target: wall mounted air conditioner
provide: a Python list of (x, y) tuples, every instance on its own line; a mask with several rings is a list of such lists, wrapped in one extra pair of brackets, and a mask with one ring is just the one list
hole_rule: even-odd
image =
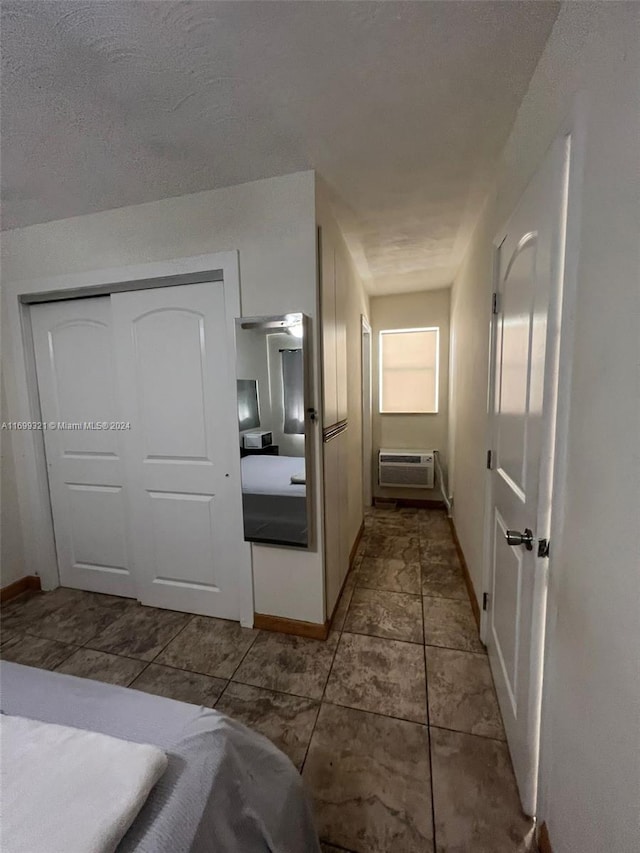
[(379, 449), (379, 485), (389, 487), (418, 488), (434, 488), (434, 451), (422, 450), (393, 450)]

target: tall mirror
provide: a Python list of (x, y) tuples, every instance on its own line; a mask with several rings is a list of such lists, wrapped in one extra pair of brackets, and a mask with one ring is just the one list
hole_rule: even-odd
[(310, 433), (313, 415), (309, 370), (310, 359), (309, 318), (299, 312), (276, 317), (242, 318), (236, 320), (237, 382), (239, 444), (242, 476), (242, 491), (245, 539), (252, 542), (309, 548), (312, 540), (311, 473), (310, 455), (312, 444)]

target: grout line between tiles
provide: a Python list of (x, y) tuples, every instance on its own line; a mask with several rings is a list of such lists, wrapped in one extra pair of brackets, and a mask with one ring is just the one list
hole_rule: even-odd
[(226, 681), (225, 685), (217, 698), (214, 703), (214, 708), (215, 708), (225, 694), (228, 687), (231, 682), (230, 680), (226, 680)]
[(395, 590), (386, 588), (369, 586), (365, 584), (361, 584), (356, 581), (354, 589), (365, 589), (376, 592), (382, 592), (389, 593), (393, 595), (406, 596), (413, 598), (417, 598), (422, 596), (422, 593), (415, 593), (399, 590)]
[(229, 681), (233, 680), (238, 670), (253, 647), (257, 640), (259, 636), (261, 636), (263, 632), (259, 629), (256, 629), (256, 633), (251, 642), (242, 656), (239, 662), (229, 677)]
[(430, 724), (430, 728), (437, 729), (480, 739), (493, 741), (498, 743), (507, 744), (506, 738), (501, 738), (493, 736), (481, 734), (474, 732), (465, 731), (460, 729), (456, 729), (437, 724)]
[[(326, 680), (324, 684), (322, 694), (319, 701), (318, 710), (310, 736), (308, 741), (303, 760), (300, 766), (300, 774), (302, 775), (306, 762), (311, 742), (313, 738), (317, 725), (318, 720), (322, 705), (325, 700), (326, 689), (330, 679), (338, 649), (341, 641), (347, 614), (350, 606), (351, 598), (341, 626), (337, 631), (338, 635)], [(341, 596), (345, 594), (346, 590), (342, 590)]]
[[(422, 625), (423, 629), (423, 639), (425, 642), (423, 648), (423, 659), (425, 671), (425, 686), (426, 698), (427, 720), (427, 741), (429, 765), (429, 781), (431, 805), (432, 841), (434, 851), (437, 850), (436, 833), (435, 808), (434, 789), (434, 779), (432, 753), (430, 716), (429, 703), (429, 673), (427, 665), (426, 644), (426, 630), (424, 612), (424, 596), (421, 596)], [(422, 566), (421, 568), (421, 582), (422, 580)], [(420, 557), (421, 555), (421, 545), (420, 547)]]
[(163, 646), (161, 650), (148, 662), (152, 663), (156, 661), (160, 654), (164, 652), (170, 643), (171, 643), (179, 637), (194, 620), (196, 618), (196, 614), (191, 614), (191, 618), (189, 618), (185, 624), (178, 630), (176, 634), (169, 639)]
[(167, 647), (174, 640), (182, 633), (193, 620), (195, 618), (195, 614), (192, 615), (177, 632), (174, 636), (173, 636), (164, 644), (160, 650), (151, 660), (147, 662), (145, 667), (126, 685), (129, 686), (147, 671), (149, 667)]
[(367, 708), (358, 707), (334, 700), (327, 700), (323, 697), (322, 704), (333, 705), (342, 708), (358, 711), (367, 714), (371, 714), (386, 719), (392, 719), (397, 721), (404, 722), (419, 726), (425, 729), (429, 729), (426, 722), (390, 714), (383, 713), (379, 711), (374, 711)]
[(81, 647), (75, 647), (68, 645), (71, 650), (69, 654), (55, 665), (54, 672), (60, 666), (71, 658)]
[(249, 682), (235, 679), (229, 679), (229, 684), (236, 684), (250, 687), (262, 691), (275, 693), (279, 695), (301, 699), (312, 702), (320, 703), (322, 700), (318, 697), (312, 697), (304, 695), (300, 693), (295, 693), (261, 685), (254, 684)]
[(124, 686), (129, 687), (133, 684), (133, 682), (139, 677), (147, 670), (151, 663), (152, 662), (146, 662), (145, 666)]
[[(184, 614), (189, 616), (184, 625), (177, 630), (176, 634), (166, 641), (160, 650), (154, 657), (147, 661), (147, 664), (153, 663), (157, 658), (167, 647), (173, 640), (177, 639), (180, 635), (195, 618), (195, 614)], [(84, 644), (83, 644), (82, 648), (102, 652), (108, 654), (115, 654), (122, 657), (126, 657), (139, 660), (146, 660), (143, 658), (136, 658), (131, 655), (122, 654), (118, 652), (114, 652), (88, 645), (99, 635), (95, 635)]]
[(400, 643), (404, 643), (411, 646), (424, 646), (424, 639), (420, 640), (409, 640), (402, 638), (385, 636), (352, 629), (348, 627), (344, 627), (344, 632), (350, 634), (366, 637), (372, 637), (372, 638)]

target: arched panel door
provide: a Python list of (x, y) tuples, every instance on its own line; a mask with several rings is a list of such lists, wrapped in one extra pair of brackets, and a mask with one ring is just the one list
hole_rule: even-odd
[(44, 437), (60, 578), (63, 586), (136, 598), (136, 589), (132, 571), (124, 462), (125, 431), (117, 428), (121, 419), (115, 370), (110, 298), (106, 296), (33, 305), (31, 313), (42, 418), (45, 426)]
[(119, 385), (123, 411), (132, 424), (126, 440), (126, 462), (132, 520), (135, 533), (133, 544), (139, 597), (143, 604), (238, 620), (241, 577), (245, 579), (251, 554), (243, 536), (234, 357), (227, 324), (224, 287), (221, 281), (112, 294)]
[(490, 515), (490, 590), (487, 624), (488, 651), (523, 808), (527, 814), (535, 814), (538, 770), (543, 637), (547, 564), (544, 542), (549, 535), (550, 501), (549, 479), (552, 468), (557, 354), (565, 208), (563, 191), (568, 157), (562, 140), (551, 148), (509, 220), (497, 254), (498, 289), (493, 370), (493, 457)]

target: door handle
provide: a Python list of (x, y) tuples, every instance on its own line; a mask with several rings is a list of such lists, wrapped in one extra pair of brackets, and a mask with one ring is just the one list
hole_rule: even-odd
[(505, 534), (505, 539), (510, 546), (514, 546), (525, 545), (527, 551), (533, 550), (533, 543), (534, 537), (531, 529), (525, 528), (524, 532), (512, 530), (507, 530)]

